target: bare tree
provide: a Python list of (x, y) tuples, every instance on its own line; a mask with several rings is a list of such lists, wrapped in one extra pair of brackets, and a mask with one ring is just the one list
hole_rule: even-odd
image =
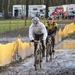
[(46, 0), (46, 18), (48, 18), (48, 10), (49, 4), (49, 0)]
[(40, 3), (44, 5), (44, 0), (42, 0), (42, 3)]
[(2, 0), (2, 12), (4, 12), (4, 0)]
[(0, 0), (0, 12), (2, 12), (2, 0)]
[(4, 0), (4, 18), (8, 18), (8, 0)]
[(28, 4), (29, 0), (26, 0), (26, 18), (28, 18)]

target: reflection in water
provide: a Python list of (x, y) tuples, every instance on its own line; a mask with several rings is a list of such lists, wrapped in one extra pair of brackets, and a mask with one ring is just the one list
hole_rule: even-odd
[(57, 49), (56, 54), (61, 54), (63, 52), (59, 50), (58, 51)]
[(74, 49), (75, 47), (75, 42), (67, 41), (69, 42), (66, 42), (62, 44), (58, 47), (56, 48), (59, 49)]
[[(64, 29), (61, 29), (61, 27), (56, 35), (55, 40), (55, 42), (56, 44), (62, 41), (62, 38), (65, 38), (69, 33), (73, 33), (75, 31), (75, 27), (74, 23), (70, 23), (70, 24), (65, 25)], [(70, 49), (75, 48), (75, 39), (74, 41), (70, 40), (66, 41), (59, 45), (60, 46), (56, 49)]]

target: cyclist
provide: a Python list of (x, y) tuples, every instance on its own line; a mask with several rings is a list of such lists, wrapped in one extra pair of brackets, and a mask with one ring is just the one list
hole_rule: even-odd
[[(47, 31), (44, 24), (41, 22), (40, 21), (38, 17), (34, 17), (32, 20), (32, 23), (29, 28), (29, 37), (32, 43), (33, 42), (36, 40), (40, 40), (41, 37), (42, 48), (43, 46), (42, 56), (45, 57), (45, 43), (47, 36)], [(34, 53), (35, 55), (35, 49), (36, 51), (35, 47), (36, 49), (35, 45), (36, 46), (34, 42)]]
[[(54, 48), (55, 40), (55, 36), (58, 26), (56, 22), (55, 23), (54, 18), (50, 17), (49, 17), (46, 25), (45, 25), (48, 32), (48, 36), (51, 36), (52, 38), (53, 44), (52, 45), (53, 47), (52, 52), (55, 52)], [(46, 43), (47, 45), (48, 39), (47, 37)]]

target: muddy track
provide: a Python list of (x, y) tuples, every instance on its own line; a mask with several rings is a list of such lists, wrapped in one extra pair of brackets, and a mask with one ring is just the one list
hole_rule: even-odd
[[(34, 57), (29, 58), (26, 60), (20, 63), (13, 65), (15, 66), (8, 67), (8, 69), (7, 69), (3, 72), (0, 73), (0, 75), (75, 75), (75, 59), (74, 61), (75, 56), (75, 52), (73, 49), (69, 54), (68, 50), (64, 50), (60, 49), (62, 50), (57, 50), (56, 53), (58, 54), (55, 54), (54, 59), (53, 58), (52, 62), (50, 62), (46, 63), (44, 59), (43, 65), (44, 65), (42, 69), (37, 71), (34, 70), (33, 61), (34, 63), (33, 58)], [(13, 31), (9, 31), (2, 34), (0, 34), (0, 37), (18, 37), (18, 36), (20, 33), (22, 37), (27, 36), (28, 36), (28, 28), (24, 29), (26, 28), (22, 29), (18, 29)], [(59, 24), (59, 29), (61, 26), (63, 29), (66, 23), (67, 24), (68, 24), (72, 22), (73, 21), (69, 22), (71, 21), (65, 22), (65, 23), (60, 21), (58, 24)], [(71, 37), (71, 38), (75, 38), (75, 35), (74, 35), (72, 36)], [(64, 24), (64, 25), (60, 25), (60, 24)]]

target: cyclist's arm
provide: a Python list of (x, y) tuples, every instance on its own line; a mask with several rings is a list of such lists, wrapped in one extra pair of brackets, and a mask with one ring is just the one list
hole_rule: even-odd
[(31, 25), (29, 28), (29, 38), (30, 40), (34, 40), (33, 33), (33, 29)]

